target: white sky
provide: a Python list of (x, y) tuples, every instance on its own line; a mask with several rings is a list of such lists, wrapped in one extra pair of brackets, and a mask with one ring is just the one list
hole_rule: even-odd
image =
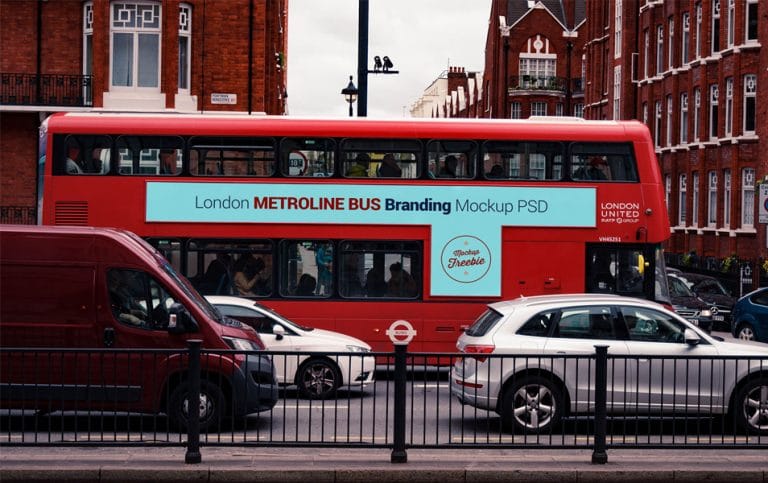
[[(368, 74), (368, 117), (409, 117), (410, 107), (424, 91), (448, 66), (463, 67), (468, 71), (483, 71), (484, 54), (491, 0), (369, 0), (368, 69), (373, 70), (373, 55), (389, 56), (399, 74), (395, 75)], [(349, 75), (353, 75), (357, 87), (358, 13), (359, 0), (288, 0), (288, 113), (292, 115), (341, 117), (348, 116), (349, 106), (340, 92), (349, 83)]]

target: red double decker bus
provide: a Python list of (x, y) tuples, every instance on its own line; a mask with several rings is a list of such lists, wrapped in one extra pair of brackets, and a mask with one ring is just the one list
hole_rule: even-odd
[(222, 115), (71, 113), (53, 115), (44, 123), (45, 161), (40, 218), (45, 224), (115, 226), (132, 230), (158, 248), (204, 294), (231, 294), (258, 299), (298, 322), (355, 335), (381, 351), (390, 347), (385, 331), (395, 319), (408, 319), (418, 332), (410, 348), (419, 351), (452, 351), (461, 328), (472, 322), (489, 301), (528, 295), (574, 292), (609, 292), (668, 302), (661, 244), (670, 234), (659, 169), (647, 128), (640, 123), (549, 118), (525, 120), (434, 120), (308, 119)]

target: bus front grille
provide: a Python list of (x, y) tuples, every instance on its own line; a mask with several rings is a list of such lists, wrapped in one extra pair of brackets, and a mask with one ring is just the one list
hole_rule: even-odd
[(84, 226), (88, 226), (88, 204), (84, 201), (62, 201), (56, 203), (55, 207), (54, 224), (57, 225)]

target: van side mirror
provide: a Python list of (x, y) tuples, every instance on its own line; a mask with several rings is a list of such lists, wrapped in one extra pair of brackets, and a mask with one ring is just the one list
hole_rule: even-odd
[(180, 334), (200, 331), (198, 325), (194, 320), (186, 309), (179, 303), (174, 303), (169, 310), (169, 315), (168, 332), (172, 334)]
[(281, 340), (284, 338), (285, 332), (285, 328), (281, 325), (278, 323), (274, 323), (273, 326), (272, 330), (276, 337), (276, 340)]
[(701, 340), (698, 334), (694, 331), (690, 329), (684, 329), (684, 338), (685, 342), (689, 345), (694, 346), (699, 344)]

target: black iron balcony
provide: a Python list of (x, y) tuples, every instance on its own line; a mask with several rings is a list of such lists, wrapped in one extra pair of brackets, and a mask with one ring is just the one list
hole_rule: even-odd
[(553, 91), (565, 94), (570, 81), (571, 91), (572, 94), (579, 94), (583, 92), (583, 84), (582, 79), (578, 78), (572, 79), (564, 77), (522, 75), (518, 76), (510, 76), (509, 81), (510, 91)]
[(32, 206), (0, 206), (0, 223), (5, 224), (11, 224), (32, 225), (36, 224), (36, 207)]
[(91, 75), (43, 74), (0, 73), (0, 105), (9, 106), (46, 106), (85, 107), (92, 106), (92, 100)]

